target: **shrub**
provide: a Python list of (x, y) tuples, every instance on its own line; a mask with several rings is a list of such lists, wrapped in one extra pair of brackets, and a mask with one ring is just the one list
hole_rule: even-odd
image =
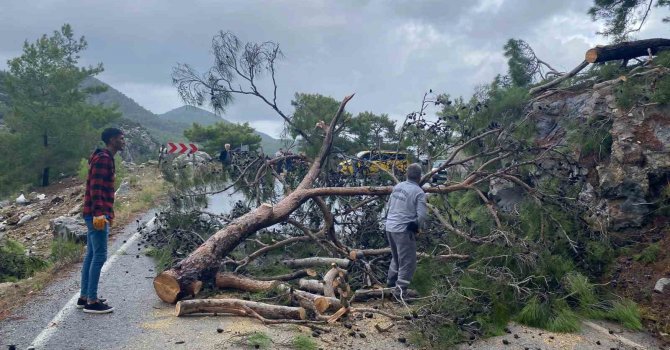
[(59, 238), (53, 240), (51, 247), (51, 254), (50, 258), (52, 262), (59, 264), (66, 264), (73, 263), (81, 261), (84, 249), (83, 245), (80, 244), (72, 240)]
[(670, 103), (670, 75), (668, 75), (659, 80), (656, 84), (655, 90), (652, 96), (651, 101), (661, 104), (666, 104)]
[(0, 283), (5, 282), (13, 282), (30, 277), (36, 272), (41, 270), (49, 266), (48, 262), (37, 257), (30, 256), (26, 256), (25, 249), (21, 243), (11, 239), (5, 241), (0, 247)]

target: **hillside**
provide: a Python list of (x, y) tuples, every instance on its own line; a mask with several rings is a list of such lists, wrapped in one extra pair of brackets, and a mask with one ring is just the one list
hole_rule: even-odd
[[(178, 125), (185, 125), (185, 128), (196, 122), (202, 125), (211, 125), (220, 121), (225, 123), (229, 123), (231, 122), (211, 112), (192, 106), (183, 106), (159, 115), (157, 116), (162, 120), (169, 121)], [(281, 140), (276, 139), (262, 132), (256, 131), (255, 133), (262, 137), (261, 146), (266, 154), (274, 154), (282, 145)]]
[[(159, 115), (155, 114), (141, 106), (135, 101), (109, 85), (92, 77), (84, 83), (84, 87), (96, 86), (101, 84), (107, 86), (107, 91), (90, 97), (88, 102), (110, 106), (117, 105), (119, 110), (124, 118), (137, 122), (147, 128), (152, 136), (162, 143), (170, 141), (187, 141), (183, 135), (183, 131), (189, 127), (195, 122), (204, 125), (211, 125), (218, 121), (222, 121), (226, 123), (230, 122), (208, 111), (196, 107), (188, 106), (183, 106)], [(280, 146), (280, 140), (275, 139), (268, 135), (257, 131), (256, 133), (261, 136), (262, 140), (261, 144), (266, 154), (273, 154)]]

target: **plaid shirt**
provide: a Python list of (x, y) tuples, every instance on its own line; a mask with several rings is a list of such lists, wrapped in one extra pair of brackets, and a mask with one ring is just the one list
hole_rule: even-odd
[(106, 149), (96, 149), (91, 156), (89, 162), (89, 170), (86, 185), (83, 213), (84, 218), (105, 215), (110, 219), (114, 219), (113, 203), (114, 205), (114, 194), (115, 168), (114, 159), (110, 151)]

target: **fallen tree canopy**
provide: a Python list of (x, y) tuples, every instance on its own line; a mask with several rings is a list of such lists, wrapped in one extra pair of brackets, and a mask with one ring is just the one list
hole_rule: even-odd
[[(618, 249), (596, 205), (585, 205), (582, 198), (598, 196), (593, 183), (599, 161), (606, 163), (612, 152), (612, 111), (594, 109), (613, 104), (597, 104), (589, 111), (543, 95), (530, 102), (527, 87), (513, 86), (505, 79), (497, 79), (470, 100), (451, 100), (448, 96), (426, 93), (419, 110), (407, 115), (392, 144), (399, 150), (428, 156), (425, 175), (420, 179), (429, 201), (429, 218), (416, 239), (419, 263), (411, 285), (420, 305), (408, 316), (430, 343), (443, 345), (498, 332), (512, 319), (528, 325), (564, 332), (574, 330), (580, 317), (622, 318), (622, 311), (636, 318), (628, 301), (612, 299), (605, 286), (590, 283), (601, 278)], [(250, 154), (230, 167), (225, 188), (245, 194), (246, 203), (236, 205), (219, 230), (193, 238), (204, 242), (155, 278), (154, 287), (162, 301), (180, 304), (178, 313), (221, 312), (256, 318), (264, 322), (337, 322), (359, 312), (376, 312), (398, 321), (404, 317), (359, 305), (367, 300), (393, 297), (393, 289), (383, 288), (391, 256), (384, 231), (385, 199), (399, 179), (395, 168), (349, 176), (335, 170), (344, 162), (356, 160), (365, 168), (365, 161), (338, 152), (352, 120), (343, 112), (352, 95), (337, 104), (332, 118), (299, 125), (309, 128), (291, 134), (307, 136), (311, 142), (296, 139), (297, 146), (317, 152), (269, 159), (261, 154)], [(306, 315), (282, 314), (283, 319), (271, 318), (283, 311), (262, 311), (228, 300), (215, 306), (181, 300), (213, 287), (244, 292), (244, 298), (258, 298), (284, 307), (304, 309)], [(168, 174), (172, 178), (185, 181), (176, 198), (218, 193), (219, 189), (203, 186), (194, 192), (192, 178), (200, 178), (212, 168)], [(201, 84), (205, 93), (231, 93), (231, 85), (189, 75), (187, 83)], [(624, 83), (612, 81), (613, 72), (589, 80), (583, 95)], [(656, 75), (667, 74), (667, 68), (651, 68), (640, 63), (637, 73), (627, 76), (666, 84)], [(575, 116), (568, 125), (561, 117), (541, 109), (562, 106)], [(272, 97), (264, 98), (254, 87), (245, 92), (278, 109)], [(166, 228), (161, 234), (174, 242), (175, 231)], [(589, 64), (586, 60), (574, 70), (574, 75)], [(427, 111), (433, 105), (441, 109), (432, 116)], [(563, 74), (552, 86), (571, 78)], [(626, 109), (650, 106), (647, 102)]]

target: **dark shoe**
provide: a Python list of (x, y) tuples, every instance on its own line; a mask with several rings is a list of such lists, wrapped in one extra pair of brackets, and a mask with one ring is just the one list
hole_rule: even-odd
[[(85, 306), (87, 302), (87, 299), (85, 298), (78, 298), (76, 307), (79, 309), (83, 309)], [(103, 298), (98, 298), (98, 301), (104, 303), (108, 300)]]
[(96, 302), (91, 304), (86, 304), (83, 311), (86, 313), (90, 313), (99, 314), (109, 313), (113, 312), (113, 307), (110, 306), (99, 301)]

